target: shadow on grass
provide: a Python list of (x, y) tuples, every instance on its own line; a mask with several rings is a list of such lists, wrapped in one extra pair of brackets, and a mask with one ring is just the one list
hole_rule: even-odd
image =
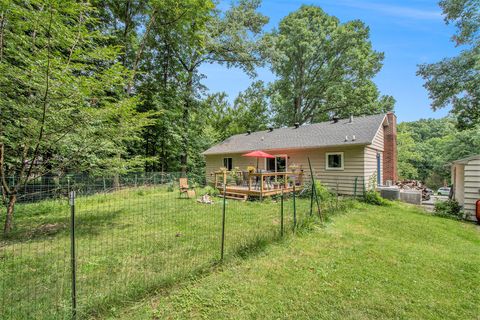
[[(71, 220), (69, 215), (62, 217), (48, 217), (40, 224), (29, 224), (25, 222), (21, 225), (15, 228), (10, 234), (6, 236), (2, 234), (0, 240), (4, 241), (7, 245), (35, 240), (46, 240), (53, 239), (58, 236), (66, 236), (70, 234)], [(128, 227), (128, 224), (114, 222), (125, 210), (116, 210), (100, 214), (84, 214), (76, 216), (75, 221), (75, 232), (77, 237), (92, 236), (99, 235), (103, 230), (112, 228), (121, 229)], [(0, 219), (0, 223), (4, 222)]]

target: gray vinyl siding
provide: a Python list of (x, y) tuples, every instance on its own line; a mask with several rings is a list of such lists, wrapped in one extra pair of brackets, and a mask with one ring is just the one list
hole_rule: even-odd
[(464, 173), (464, 211), (468, 214), (470, 219), (475, 219), (475, 207), (476, 201), (480, 199), (480, 159), (479, 159), (469, 161), (465, 166)]
[[(380, 162), (382, 166), (383, 164), (384, 136), (384, 128), (383, 123), (379, 128), (373, 140), (372, 144), (367, 146), (364, 151), (364, 175), (365, 183), (367, 188), (375, 188), (377, 181), (377, 154), (380, 154)], [(381, 172), (383, 172), (383, 168), (381, 168)]]
[(364, 174), (365, 183), (367, 188), (372, 188), (376, 185), (377, 165), (377, 153), (380, 151), (370, 148), (371, 147), (366, 147), (364, 153), (364, 165), (365, 169)]
[(370, 147), (378, 151), (384, 151), (384, 127), (382, 123), (378, 129), (378, 130), (374, 138)]

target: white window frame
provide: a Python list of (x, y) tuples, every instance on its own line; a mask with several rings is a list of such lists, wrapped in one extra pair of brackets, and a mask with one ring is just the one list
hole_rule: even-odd
[[(233, 165), (233, 157), (224, 157), (223, 160), (223, 164), (225, 168), (229, 171), (230, 171), (234, 168)], [(225, 160), (228, 159), (232, 159), (230, 160), (231, 164), (231, 168), (229, 170), (228, 166), (225, 166)], [(228, 164), (228, 161), (227, 162)]]
[[(285, 164), (286, 164), (285, 168), (285, 172), (288, 172), (288, 155), (286, 154), (280, 154), (276, 155), (272, 155), (275, 156), (275, 171), (273, 172), (278, 172), (276, 158), (278, 157), (285, 158)], [(267, 170), (267, 158), (265, 158), (264, 165), (265, 170)]]
[[(325, 170), (342, 171), (344, 170), (344, 152), (327, 152), (325, 155)], [(335, 168), (329, 167), (329, 163), (328, 159), (330, 155), (340, 155), (341, 157), (341, 167), (337, 168)]]

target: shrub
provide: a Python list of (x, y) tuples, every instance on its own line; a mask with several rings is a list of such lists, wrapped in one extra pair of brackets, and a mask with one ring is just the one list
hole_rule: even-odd
[(463, 215), (462, 208), (456, 200), (450, 199), (446, 201), (439, 201), (435, 202), (434, 209), (434, 214), (440, 216), (452, 217), (458, 219), (462, 219)]
[[(321, 181), (315, 180), (316, 193), (320, 201), (329, 201), (333, 200), (334, 196), (334, 194), (330, 191), (329, 191), (327, 187), (320, 182)], [(305, 198), (309, 198), (311, 195), (312, 185), (311, 183), (307, 183), (304, 188), (300, 194), (300, 197)]]
[(374, 190), (369, 190), (364, 193), (364, 195), (362, 201), (365, 203), (374, 205), (383, 206), (389, 205), (389, 203), (386, 199), (382, 198), (378, 192)]
[(204, 195), (207, 194), (211, 196), (215, 196), (219, 195), (219, 190), (211, 186), (207, 186), (200, 191), (200, 195)]

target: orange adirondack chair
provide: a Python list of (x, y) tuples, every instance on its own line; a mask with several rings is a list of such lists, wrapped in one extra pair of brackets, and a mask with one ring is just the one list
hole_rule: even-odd
[(180, 197), (185, 194), (187, 197), (188, 198), (194, 198), (195, 196), (195, 190), (189, 186), (188, 182), (188, 178), (180, 178), (179, 181)]

